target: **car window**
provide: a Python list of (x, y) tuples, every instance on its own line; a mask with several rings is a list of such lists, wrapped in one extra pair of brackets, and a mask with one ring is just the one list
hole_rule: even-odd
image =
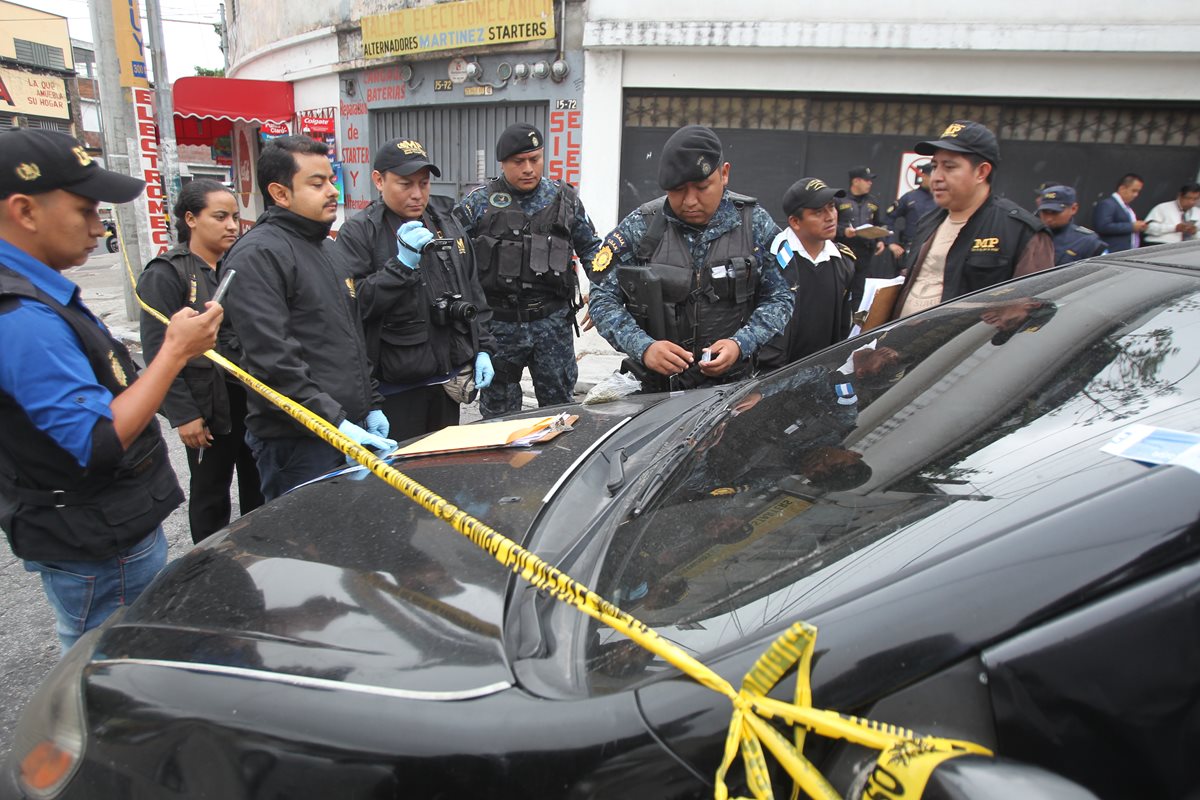
[[(700, 440), (639, 517), (626, 513), (611, 526), (594, 562), (565, 565), (567, 570), (686, 650), (700, 656), (812, 613), (1039, 514), (1086, 496), (1145, 467), (1101, 453), (1100, 447), (1133, 421), (1197, 431), (1196, 399), (1200, 393), (1200, 299), (1193, 276), (1094, 264), (1058, 270), (979, 294), (835, 347), (752, 384), (731, 397), (729, 412)], [(576, 686), (595, 693), (617, 689), (667, 668), (611, 630), (567, 610), (556, 612), (563, 635), (557, 638), (583, 663)]]

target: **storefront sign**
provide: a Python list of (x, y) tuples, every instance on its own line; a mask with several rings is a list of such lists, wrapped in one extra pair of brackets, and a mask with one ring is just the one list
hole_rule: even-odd
[[(548, 133), (551, 144), (546, 154), (547, 176), (553, 180), (561, 180), (578, 186), (581, 175), (581, 131), (582, 125), (581, 110), (555, 110), (550, 113)], [(577, 102), (573, 100), (569, 102), (572, 109), (576, 108)]]
[(555, 38), (553, 0), (461, 0), (367, 16), (362, 18), (362, 36), (364, 55), (368, 58), (376, 58)]
[(141, 16), (137, 0), (111, 0), (116, 49), (119, 63), (120, 75), (120, 83), (121, 87), (148, 88), (145, 47), (145, 40), (141, 24)]
[(304, 113), (299, 115), (299, 124), (301, 133), (316, 138), (320, 138), (325, 134), (333, 134), (335, 131), (335, 121), (332, 116), (328, 117), (315, 116)]
[(171, 245), (165, 205), (166, 196), (161, 183), (157, 129), (154, 116), (153, 94), (149, 89), (137, 88), (132, 91), (137, 129), (137, 158), (140, 163), (138, 175), (147, 184), (144, 193), (149, 221), (149, 234), (152, 246), (150, 251), (153, 256), (162, 255)]
[(0, 110), (35, 116), (69, 119), (68, 99), (64, 79), (15, 70), (0, 68)]

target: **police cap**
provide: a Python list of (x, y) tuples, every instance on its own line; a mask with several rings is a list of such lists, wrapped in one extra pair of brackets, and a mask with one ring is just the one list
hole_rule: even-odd
[(932, 156), (938, 150), (945, 150), (976, 155), (994, 164), (999, 163), (999, 149), (997, 140), (993, 132), (982, 124), (967, 120), (956, 120), (946, 127), (938, 139), (918, 143), (914, 149), (918, 154)]
[(428, 168), (433, 176), (440, 177), (441, 173), (439, 168), (429, 161), (425, 148), (420, 142), (410, 139), (394, 139), (385, 143), (376, 154), (373, 164), (373, 169), (382, 173), (390, 171), (399, 176), (410, 175), (424, 168)]
[(806, 177), (795, 182), (784, 192), (782, 204), (786, 215), (800, 217), (803, 209), (821, 209), (837, 198), (846, 197), (846, 190), (829, 187), (822, 179), (811, 177)]
[(519, 122), (511, 125), (502, 132), (496, 144), (496, 160), (502, 162), (511, 157), (520, 154), (544, 148), (544, 138), (539, 129), (530, 123)]
[(82, 144), (69, 135), (54, 131), (21, 128), (0, 134), (0, 199), (17, 193), (33, 195), (62, 189), (91, 200), (114, 203), (128, 202), (140, 195), (146, 185), (143, 181), (102, 168), (87, 152)]
[(688, 125), (677, 130), (664, 145), (660, 161), (658, 177), (660, 188), (669, 191), (689, 182), (706, 180), (712, 173), (720, 170), (722, 154), (722, 144), (713, 130), (707, 127), (698, 125)]
[(849, 169), (849, 179), (853, 180), (857, 178), (869, 181), (874, 181), (878, 175), (872, 171), (869, 166), (857, 166)]
[(1077, 202), (1075, 190), (1071, 186), (1059, 185), (1052, 185), (1043, 189), (1039, 195), (1037, 205), (1037, 211), (1044, 211), (1059, 212)]
[(925, 161), (920, 164), (917, 168), (919, 172), (925, 175), (928, 175), (932, 173), (933, 165), (931, 161)]

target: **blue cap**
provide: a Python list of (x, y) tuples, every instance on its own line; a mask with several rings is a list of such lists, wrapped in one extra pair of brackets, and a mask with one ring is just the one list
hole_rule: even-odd
[(1044, 210), (1054, 212), (1059, 212), (1077, 202), (1075, 190), (1071, 186), (1059, 185), (1055, 185), (1044, 188), (1038, 198), (1037, 212)]

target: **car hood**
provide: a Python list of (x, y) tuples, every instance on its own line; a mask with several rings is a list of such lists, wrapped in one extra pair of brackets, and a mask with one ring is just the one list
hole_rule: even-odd
[[(125, 615), (115, 620), (98, 641), (95, 659), (164, 661), (189, 669), (248, 670), (303, 679), (331, 680), (422, 693), (478, 693), (485, 688), (502, 688), (511, 681), (501, 636), (506, 590), (512, 574), (446, 524), (375, 477), (361, 470), (317, 481), (255, 511), (170, 565)], [(618, 425), (663, 399), (649, 397), (569, 410), (580, 415), (574, 430), (540, 446), (420, 457), (394, 462), (402, 472), (520, 543), (543, 506), (547, 489), (572, 470), (580, 457)]]

